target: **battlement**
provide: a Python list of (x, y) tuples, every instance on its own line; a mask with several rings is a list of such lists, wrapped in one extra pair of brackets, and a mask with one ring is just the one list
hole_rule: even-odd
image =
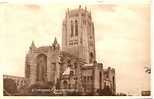
[(115, 68), (109, 67), (104, 69), (103, 68), (104, 72), (113, 72), (111, 73), (115, 74)]
[(80, 16), (84, 17), (89, 16), (87, 17), (91, 18), (91, 12), (87, 10), (87, 9), (86, 5), (85, 8), (82, 8), (80, 4), (79, 7), (80, 8), (72, 9), (67, 8), (66, 12), (66, 16), (71, 17), (76, 17)]

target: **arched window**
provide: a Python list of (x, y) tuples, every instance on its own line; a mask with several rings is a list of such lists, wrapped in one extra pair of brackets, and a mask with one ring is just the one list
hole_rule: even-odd
[(64, 81), (63, 83), (64, 89), (67, 89), (68, 88), (68, 84), (67, 81)]
[(70, 71), (70, 76), (73, 76), (74, 74), (74, 72), (72, 71)]
[(75, 22), (75, 36), (78, 36), (78, 23), (76, 19)]
[(112, 83), (113, 81), (113, 87), (115, 91), (115, 77), (113, 75), (112, 81), (113, 79)]
[(73, 33), (74, 29), (73, 25), (73, 21), (71, 21), (71, 37), (73, 37)]
[(92, 52), (90, 52), (89, 57), (90, 55), (89, 60), (89, 62), (92, 63), (93, 61), (94, 56)]
[(30, 76), (30, 67), (29, 63), (26, 67), (26, 78), (29, 78)]
[(37, 63), (36, 76), (36, 81), (45, 81), (46, 79), (47, 74), (46, 76), (47, 73), (47, 56), (43, 54), (41, 54), (37, 56)]
[(102, 88), (102, 72), (100, 70), (99, 75), (99, 79), (100, 81), (99, 82), (99, 86), (101, 90)]

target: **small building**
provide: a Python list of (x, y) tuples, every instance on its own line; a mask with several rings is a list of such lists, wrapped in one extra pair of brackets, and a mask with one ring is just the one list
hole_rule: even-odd
[(25, 77), (14, 76), (10, 75), (3, 75), (3, 80), (8, 79), (13, 79), (11, 80), (15, 81), (16, 87), (17, 85), (17, 90), (19, 90), (23, 87), (27, 86), (28, 84), (28, 82), (25, 78)]
[(150, 96), (151, 95), (151, 91), (142, 91), (141, 94), (143, 96)]
[(104, 87), (108, 87), (113, 90), (110, 91), (114, 94), (112, 95), (116, 95), (116, 89), (115, 76), (115, 69), (110, 67), (106, 68), (108, 69), (104, 69)]

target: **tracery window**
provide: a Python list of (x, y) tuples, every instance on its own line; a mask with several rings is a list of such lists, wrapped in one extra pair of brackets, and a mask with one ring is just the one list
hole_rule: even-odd
[(36, 81), (45, 81), (46, 79), (47, 74), (46, 76), (47, 70), (47, 56), (43, 54), (41, 54), (37, 56), (37, 62), (36, 75)]
[(92, 63), (93, 61), (94, 56), (92, 52), (90, 52), (89, 57), (90, 55), (89, 62)]
[(68, 84), (67, 81), (64, 81), (63, 83), (64, 89), (67, 89), (68, 88)]
[(29, 78), (30, 76), (30, 65), (28, 64), (26, 68), (26, 77)]
[(71, 37), (73, 37), (73, 33), (74, 29), (73, 25), (73, 21), (71, 21)]
[(78, 23), (76, 19), (75, 22), (75, 36), (78, 36)]

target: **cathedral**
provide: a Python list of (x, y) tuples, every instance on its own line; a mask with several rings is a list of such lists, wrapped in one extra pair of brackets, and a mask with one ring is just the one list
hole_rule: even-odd
[[(82, 93), (82, 95), (92, 95), (90, 94), (97, 95), (98, 90), (103, 90), (107, 85), (111, 90), (114, 95), (116, 92), (115, 72), (114, 68), (109, 67), (106, 69), (103, 68), (103, 63), (98, 63), (96, 60), (95, 39), (95, 35), (94, 24), (92, 20), (91, 12), (86, 9), (88, 8), (82, 8), (80, 5), (79, 8), (71, 10), (67, 8), (62, 24), (62, 46), (60, 46), (56, 38), (54, 40), (53, 44), (48, 46), (43, 46), (37, 47), (33, 41), (26, 56), (25, 63), (25, 79), (29, 80), (29, 85), (32, 85), (36, 83), (41, 83), (52, 82), (56, 90), (61, 90), (61, 92), (67, 92), (73, 91)], [(58, 83), (58, 88), (57, 86)]]

